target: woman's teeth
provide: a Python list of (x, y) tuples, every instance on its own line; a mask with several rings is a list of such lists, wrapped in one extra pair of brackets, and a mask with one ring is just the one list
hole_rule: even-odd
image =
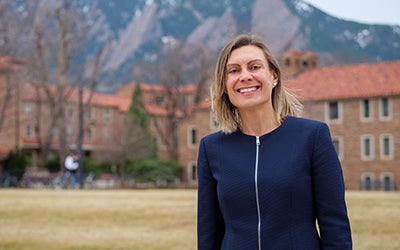
[(253, 87), (249, 88), (242, 88), (238, 91), (241, 93), (247, 93), (255, 91), (257, 88), (256, 87)]

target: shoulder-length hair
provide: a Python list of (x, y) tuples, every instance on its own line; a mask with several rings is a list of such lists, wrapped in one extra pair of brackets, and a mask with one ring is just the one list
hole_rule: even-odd
[(245, 34), (241, 34), (226, 44), (221, 51), (217, 60), (215, 71), (215, 79), (210, 88), (210, 92), (212, 105), (212, 111), (221, 129), (226, 133), (231, 133), (241, 128), (241, 120), (237, 109), (230, 101), (226, 89), (227, 62), (231, 54), (234, 50), (244, 46), (251, 45), (256, 46), (262, 50), (271, 71), (275, 73), (278, 77), (277, 85), (272, 89), (272, 103), (277, 119), (277, 121), (281, 123), (287, 116), (297, 116), (301, 113), (303, 106), (282, 84), (282, 75), (277, 61), (270, 51), (265, 41), (257, 35)]

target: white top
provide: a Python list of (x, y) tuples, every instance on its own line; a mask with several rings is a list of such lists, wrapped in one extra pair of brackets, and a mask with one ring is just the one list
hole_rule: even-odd
[(74, 161), (74, 158), (70, 155), (66, 157), (64, 164), (66, 169), (69, 170), (74, 170), (78, 169), (79, 165), (79, 163)]

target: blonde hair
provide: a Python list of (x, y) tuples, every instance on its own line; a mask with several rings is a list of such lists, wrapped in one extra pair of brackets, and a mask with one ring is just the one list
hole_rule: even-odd
[(299, 116), (303, 107), (296, 97), (287, 90), (282, 84), (282, 75), (277, 61), (270, 51), (265, 41), (257, 35), (245, 34), (241, 34), (226, 44), (220, 53), (216, 64), (215, 73), (215, 80), (211, 85), (210, 90), (212, 105), (212, 110), (221, 129), (226, 133), (232, 133), (241, 127), (241, 120), (237, 109), (230, 101), (226, 89), (225, 81), (226, 77), (226, 68), (227, 62), (231, 54), (234, 50), (244, 46), (251, 45), (256, 46), (262, 50), (267, 61), (269, 67), (272, 72), (275, 72), (278, 77), (277, 85), (272, 89), (272, 104), (278, 121), (281, 122), (288, 116)]

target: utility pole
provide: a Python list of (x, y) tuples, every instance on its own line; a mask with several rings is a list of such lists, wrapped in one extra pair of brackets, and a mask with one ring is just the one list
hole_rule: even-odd
[(79, 102), (79, 108), (78, 106), (79, 112), (79, 122), (78, 120), (79, 127), (78, 144), (79, 164), (79, 169), (80, 185), (80, 189), (84, 189), (83, 166), (83, 138), (84, 134), (83, 123), (83, 112), (84, 114), (83, 105), (83, 89), (82, 84), (79, 84), (79, 92), (78, 90), (79, 98), (78, 96)]

